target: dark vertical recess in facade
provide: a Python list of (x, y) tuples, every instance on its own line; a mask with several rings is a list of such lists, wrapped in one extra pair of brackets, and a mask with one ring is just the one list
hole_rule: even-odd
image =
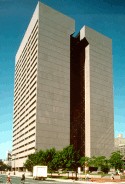
[(80, 41), (80, 39), (79, 35), (76, 37), (71, 36), (70, 43), (70, 144), (72, 144), (74, 146), (75, 150), (80, 151), (80, 155), (85, 155), (85, 79), (84, 75), (85, 75), (84, 69), (85, 61), (85, 48), (88, 44), (87, 40), (84, 37), (84, 39)]

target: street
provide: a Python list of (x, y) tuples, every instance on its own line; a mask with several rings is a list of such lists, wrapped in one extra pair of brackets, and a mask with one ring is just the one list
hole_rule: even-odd
[[(59, 181), (61, 180), (56, 180), (49, 178), (48, 178), (45, 180), (44, 181), (40, 180), (34, 180), (31, 178), (26, 178), (25, 183), (26, 184), (50, 184), (48, 183), (55, 184), (63, 184), (67, 183), (66, 184), (75, 183), (79, 183), (80, 184), (81, 183), (82, 184), (86, 182), (80, 181), (82, 182), (78, 181), (80, 182), (71, 180), (69, 181), (65, 180)], [(11, 176), (11, 183), (14, 184), (21, 184), (21, 178), (17, 176)], [(6, 181), (7, 175), (1, 175), (0, 177), (0, 184), (1, 184), (1, 183), (6, 184)], [(88, 183), (87, 181), (86, 183)]]
[[(49, 178), (47, 178), (47, 179), (43, 181), (39, 180), (34, 180), (31, 178), (26, 178), (25, 183), (26, 184), (69, 184), (73, 183), (78, 184), (92, 184), (90, 183), (95, 184), (101, 184), (98, 182), (82, 181), (66, 180), (61, 180), (63, 181), (59, 180), (55, 179), (56, 180)], [(14, 184), (21, 184), (21, 178), (17, 176), (11, 176), (11, 183)], [(0, 175), (0, 184), (3, 183), (1, 184), (6, 184), (6, 181), (7, 175)], [(120, 184), (119, 183), (125, 184), (125, 182), (113, 182), (114, 183), (116, 184)], [(112, 182), (105, 182), (102, 184), (112, 184), (112, 183)]]
[[(31, 178), (26, 178), (25, 183), (26, 184), (44, 184), (51, 183), (56, 184), (54, 183), (58, 183), (60, 182), (53, 181), (49, 180), (51, 181), (44, 180), (46, 181), (34, 180)], [(21, 178), (17, 176), (11, 176), (11, 183), (14, 184), (21, 184)], [(6, 181), (7, 175), (1, 175), (0, 178), (0, 183), (6, 184)]]
[[(50, 184), (48, 183), (55, 184), (66, 184), (77, 183), (81, 184), (85, 183), (83, 184), (87, 183), (88, 184), (93, 182), (78, 181), (70, 180), (69, 181), (67, 180), (62, 180), (62, 181), (55, 179), (56, 180), (49, 178), (47, 178), (47, 179), (43, 181), (39, 180), (34, 180), (31, 178), (26, 178), (25, 183), (26, 184)], [(17, 176), (11, 176), (11, 183), (14, 184), (21, 184), (21, 178)], [(0, 183), (1, 184), (1, 183), (6, 184), (6, 181), (7, 175), (0, 175)], [(93, 184), (96, 184), (94, 181)]]

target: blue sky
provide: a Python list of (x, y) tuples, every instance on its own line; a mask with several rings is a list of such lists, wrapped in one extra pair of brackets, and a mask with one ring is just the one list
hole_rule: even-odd
[[(40, 1), (51, 7), (75, 19), (76, 23), (76, 33), (85, 25), (86, 25), (107, 36), (112, 39), (113, 53), (113, 75), (114, 97), (114, 116), (115, 138), (120, 132), (125, 136), (125, 71), (125, 0), (60, 0), (42, 0)], [(0, 158), (5, 159), (7, 151), (12, 149), (12, 134), (13, 112), (13, 103), (14, 81), (14, 76), (15, 56), (19, 46), (30, 20), (35, 8), (38, 1), (36, 0), (0, 0)]]

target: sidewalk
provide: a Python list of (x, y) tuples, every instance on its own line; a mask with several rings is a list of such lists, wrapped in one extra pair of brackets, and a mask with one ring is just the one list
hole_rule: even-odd
[[(111, 180), (110, 177), (106, 178), (105, 177), (103, 178), (93, 178), (88, 181), (83, 180), (85, 179), (79, 178), (77, 179), (79, 180), (71, 179), (65, 179), (57, 178), (51, 177), (53, 178), (49, 177), (45, 180), (48, 181), (54, 181), (61, 182), (76, 183), (83, 183), (83, 184), (85, 183), (90, 184), (88, 183), (92, 184), (91, 183), (95, 184), (104, 183), (108, 184), (119, 183), (125, 184), (125, 179), (119, 179), (115, 178), (114, 180)], [(11, 176), (16, 177), (21, 177), (24, 172), (20, 172), (16, 171), (14, 176), (14, 172), (10, 171), (12, 172), (9, 172)], [(30, 178), (32, 179), (33, 177), (31, 173), (25, 172), (25, 176), (26, 178)], [(9, 173), (7, 171), (6, 174), (4, 172), (4, 175), (6, 175)]]
[(47, 181), (55, 181), (62, 182), (75, 183), (84, 183), (82, 184), (86, 183), (90, 184), (88, 183), (92, 183), (95, 184), (93, 183), (97, 184), (97, 182), (88, 181), (82, 180), (77, 180), (67, 179), (63, 179), (51, 178), (47, 178)]
[(70, 183), (68, 182), (75, 183), (81, 183), (79, 184), (83, 183), (84, 184), (84, 183), (91, 184), (91, 183), (96, 184), (101, 184), (99, 183), (104, 184), (104, 183), (107, 184), (111, 184), (116, 183), (114, 184), (120, 183), (125, 184), (125, 180), (117, 180), (119, 179), (113, 180), (110, 179), (106, 180), (108, 179), (104, 179), (100, 180), (102, 179), (96, 180), (98, 179), (87, 181), (83, 180), (79, 180), (65, 179), (60, 179), (54, 178), (50, 179), (52, 178), (47, 178), (47, 181), (55, 181), (66, 182)]

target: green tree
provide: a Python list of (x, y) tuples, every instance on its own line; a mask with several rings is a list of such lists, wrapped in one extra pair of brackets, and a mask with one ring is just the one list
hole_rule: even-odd
[(89, 159), (89, 166), (96, 167), (98, 168), (98, 170), (105, 172), (105, 173), (109, 171), (109, 160), (104, 156), (96, 156), (98, 157), (93, 156), (93, 157)]
[(35, 160), (36, 159), (35, 165), (46, 165), (45, 156), (45, 151), (41, 150), (37, 151), (39, 152), (36, 152)]
[(0, 162), (0, 171), (11, 170), (11, 166), (10, 166), (6, 164), (1, 161)]
[(115, 151), (117, 152), (113, 152), (110, 157), (109, 161), (111, 165), (111, 167), (113, 167), (117, 170), (118, 169), (122, 169), (123, 165), (124, 165), (123, 156), (120, 152), (121, 151)]
[(79, 161), (79, 162), (82, 168), (83, 167), (85, 166), (85, 163), (87, 163), (89, 167), (89, 163), (90, 159), (89, 157), (81, 157)]
[(43, 163), (41, 164), (46, 165), (48, 166), (48, 170), (51, 172), (54, 171), (53, 160), (55, 158), (56, 152), (55, 148), (50, 148), (52, 149), (48, 149), (44, 152), (43, 157)]
[(73, 145), (69, 145), (71, 146), (68, 146), (62, 150), (61, 154), (60, 152), (61, 157), (60, 159), (61, 165), (63, 169), (69, 170), (73, 169), (71, 170), (76, 170), (77, 167), (80, 166), (80, 165), (79, 161), (80, 157), (79, 153), (74, 150)]
[(51, 163), (54, 158), (55, 154), (56, 154), (56, 150), (53, 148), (49, 149), (48, 149), (45, 151), (41, 150), (35, 153), (28, 156), (28, 158), (24, 164), (24, 167), (28, 169), (30, 171), (34, 170), (33, 169), (33, 166), (38, 165), (47, 165), (49, 170), (50, 168), (51, 170), (52, 165)]
[(61, 151), (56, 151), (56, 155), (55, 153), (53, 160), (49, 163), (49, 170), (51, 173), (55, 171), (57, 171), (62, 168), (61, 159)]
[(47, 165), (50, 172), (57, 171), (58, 169), (69, 170), (76, 170), (78, 166), (80, 166), (79, 160), (80, 158), (79, 153), (75, 151), (72, 145), (68, 146), (60, 151), (56, 151), (55, 148), (48, 149), (45, 151), (41, 150), (35, 153), (28, 156), (28, 158), (24, 164), (25, 167), (30, 171), (34, 170), (33, 169), (33, 166), (38, 165)]
[(30, 171), (32, 172), (33, 168), (34, 165), (35, 167), (36, 163), (36, 154), (30, 154), (28, 157), (28, 158), (24, 164), (24, 167)]

